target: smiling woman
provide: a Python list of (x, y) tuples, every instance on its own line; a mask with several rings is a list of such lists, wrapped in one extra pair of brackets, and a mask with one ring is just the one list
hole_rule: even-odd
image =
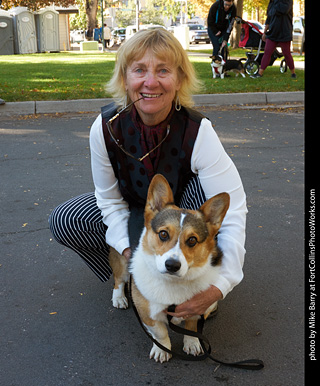
[(142, 97), (135, 105), (138, 112), (143, 122), (148, 125), (154, 125), (160, 123), (166, 118), (170, 111), (172, 106), (172, 102), (175, 98), (181, 84), (176, 67), (166, 61), (160, 60), (153, 56), (151, 52), (147, 51), (141, 59), (134, 61), (128, 66), (125, 81), (126, 92), (131, 101), (135, 101)]
[[(192, 108), (192, 94), (199, 85), (193, 67), (179, 41), (169, 32), (161, 29), (139, 31), (119, 49), (114, 72), (108, 88), (116, 102), (103, 107), (100, 114), (92, 125), (90, 136), (91, 163), (95, 191), (72, 199), (54, 209), (50, 217), (50, 226), (56, 240), (77, 252), (102, 281), (106, 281), (110, 276), (109, 254), (110, 246), (129, 260), (132, 248), (137, 246), (143, 226), (143, 214), (150, 182), (156, 174), (162, 174), (170, 184), (176, 204), (183, 208), (196, 210), (208, 199), (222, 192), (229, 192), (231, 200), (230, 208), (221, 225), (218, 243), (223, 253), (220, 278), (210, 276), (210, 286), (199, 295), (176, 307), (179, 316), (201, 314), (212, 304), (226, 295), (241, 281), (244, 256), (246, 201), (240, 177), (234, 165), (223, 148), (209, 120)], [(190, 238), (188, 242), (190, 247), (201, 241)], [(159, 237), (167, 237), (163, 231)], [(114, 304), (127, 304), (125, 301)]]
[[(189, 107), (193, 106), (192, 94), (200, 91), (201, 86), (201, 82), (197, 79), (193, 65), (189, 61), (187, 54), (177, 39), (169, 32), (161, 28), (152, 30), (144, 30), (137, 33), (130, 39), (130, 44), (122, 45), (117, 54), (114, 72), (107, 88), (114, 98), (117, 104), (122, 107), (137, 99), (132, 99), (127, 93), (128, 88), (127, 81), (131, 76), (133, 71), (136, 71), (135, 76), (145, 76), (145, 70), (148, 61), (152, 60), (155, 68), (157, 65), (157, 76), (162, 79), (171, 77), (176, 84), (175, 100), (179, 100), (182, 105)], [(136, 68), (137, 64), (143, 65), (143, 68)], [(150, 92), (146, 94), (155, 94)]]

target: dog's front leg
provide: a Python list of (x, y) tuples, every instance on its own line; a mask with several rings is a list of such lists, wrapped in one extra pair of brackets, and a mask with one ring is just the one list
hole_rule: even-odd
[[(141, 293), (138, 289), (136, 285), (133, 276), (131, 292), (132, 292), (133, 301), (137, 309), (139, 315), (145, 327), (155, 340), (170, 350), (171, 348), (171, 344), (167, 328), (165, 321), (166, 319), (163, 313), (163, 321), (153, 319), (150, 315), (150, 306), (149, 302)], [(171, 357), (171, 355), (157, 346), (158, 345), (154, 344), (150, 352), (150, 359), (154, 359), (156, 362), (160, 362), (162, 363), (168, 361)]]
[[(191, 354), (195, 356), (197, 356), (203, 353), (203, 351), (198, 338), (186, 335), (184, 337), (184, 345), (183, 349), (187, 354)], [(197, 329), (197, 322), (198, 318), (192, 318), (187, 320), (186, 321), (185, 328), (188, 330), (195, 331), (196, 333)]]
[[(171, 344), (166, 324), (163, 322), (155, 321), (155, 324), (152, 326), (146, 326), (148, 330), (152, 335), (154, 339), (158, 341), (161, 345), (171, 350)], [(157, 362), (161, 363), (169, 361), (172, 355), (168, 353), (160, 348), (154, 343), (153, 342), (153, 346), (150, 352), (150, 359), (154, 358), (153, 359)]]
[(114, 279), (114, 287), (112, 297), (112, 302), (114, 307), (124, 309), (128, 308), (128, 301), (125, 295), (125, 284), (128, 280), (128, 264), (126, 258), (122, 255), (120, 255), (114, 248), (110, 247), (109, 259), (110, 265), (113, 271)]

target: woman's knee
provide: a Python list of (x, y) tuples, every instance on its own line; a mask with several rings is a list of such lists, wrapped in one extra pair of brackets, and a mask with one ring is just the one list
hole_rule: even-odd
[(70, 231), (68, 230), (69, 226), (68, 225), (69, 223), (63, 215), (63, 212), (62, 205), (60, 205), (54, 209), (49, 216), (48, 223), (49, 221), (49, 227), (53, 236), (55, 240), (64, 245), (66, 245), (67, 244), (66, 235)]
[(60, 243), (68, 247), (75, 248), (87, 248), (88, 245), (105, 244), (105, 234), (106, 228), (102, 221), (101, 213), (96, 204), (94, 194), (89, 193), (74, 198), (56, 207), (49, 216), (49, 226), (54, 238)]

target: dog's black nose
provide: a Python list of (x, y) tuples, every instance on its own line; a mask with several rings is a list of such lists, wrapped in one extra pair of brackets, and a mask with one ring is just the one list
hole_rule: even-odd
[(166, 259), (165, 266), (168, 272), (174, 273), (176, 272), (180, 269), (181, 265), (182, 264), (178, 261), (174, 259), (171, 258), (167, 260)]

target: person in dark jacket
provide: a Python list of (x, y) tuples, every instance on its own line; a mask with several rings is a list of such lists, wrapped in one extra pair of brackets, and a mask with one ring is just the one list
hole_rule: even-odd
[(236, 7), (233, 0), (217, 0), (210, 8), (208, 15), (207, 21), (208, 27), (208, 33), (213, 46), (213, 52), (212, 56), (218, 55), (221, 45), (222, 52), (222, 56), (224, 56), (223, 48), (227, 45), (233, 26), (235, 20), (236, 12)]
[(292, 39), (292, 34), (293, 4), (293, 0), (270, 0), (267, 11), (267, 18), (264, 31), (262, 38), (266, 43), (263, 58), (262, 56), (261, 66), (257, 74), (252, 76), (254, 78), (260, 78), (269, 64), (272, 55), (277, 46), (281, 47), (284, 56), (287, 64), (291, 72), (291, 77), (296, 78), (294, 63), (290, 50), (290, 47)]

